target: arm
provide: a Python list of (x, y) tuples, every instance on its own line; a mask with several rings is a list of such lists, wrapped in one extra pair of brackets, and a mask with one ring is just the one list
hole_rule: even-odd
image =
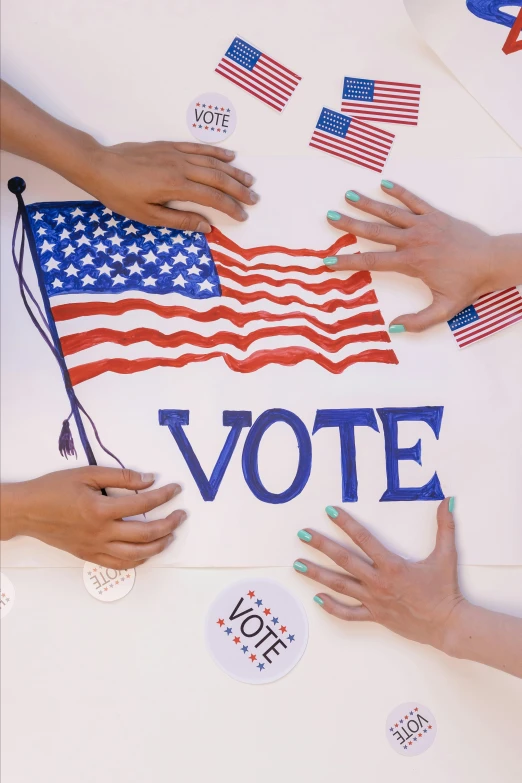
[[(109, 568), (124, 569), (133, 568), (168, 547), (174, 538), (174, 530), (187, 518), (184, 511), (176, 510), (164, 518), (151, 521), (133, 520), (125, 522), (124, 518), (144, 514), (164, 504), (181, 492), (180, 485), (172, 484), (137, 494), (138, 490), (148, 489), (154, 483), (154, 476), (133, 471), (92, 466), (55, 472), (33, 480), (1, 485), (0, 501), (1, 539), (7, 540), (17, 535), (27, 535), (69, 552), (80, 558)], [(108, 497), (101, 494), (101, 488), (134, 489), (134, 493), (116, 497)]]
[(254, 177), (230, 165), (235, 155), (229, 150), (193, 143), (154, 142), (150, 143), (127, 143), (104, 147), (88, 134), (73, 128), (49, 115), (2, 80), (0, 123), (2, 149), (32, 160), (48, 167), (91, 194), (116, 212), (149, 225), (160, 225), (187, 230), (207, 232), (211, 230), (208, 220), (197, 214), (164, 207), (167, 201), (189, 201), (219, 209), (237, 220), (247, 220), (247, 214), (239, 202), (252, 206), (260, 198), (250, 189)]
[(353, 207), (384, 220), (385, 224), (359, 220), (333, 211), (327, 213), (331, 225), (360, 237), (395, 246), (395, 251), (371, 252), (326, 258), (324, 262), (329, 270), (362, 269), (380, 271), (393, 271), (419, 278), (431, 289), (433, 304), (416, 314), (405, 314), (394, 319), (390, 325), (391, 332), (420, 332), (437, 323), (448, 320), (484, 294), (522, 283), (522, 234), (491, 236), (471, 224), (452, 217), (438, 210), (399, 185), (383, 180), (381, 184), (383, 192), (398, 199), (407, 209), (368, 198), (354, 191), (346, 192), (346, 201)]
[(348, 621), (375, 621), (406, 638), (435, 647), (453, 657), (464, 658), (485, 664), (522, 678), (522, 619), (490, 611), (469, 603), (461, 594), (458, 581), (454, 518), (452, 512), (453, 498), (439, 504), (437, 516), (438, 529), (435, 549), (427, 559), (416, 563), (405, 560), (390, 552), (365, 528), (346, 512), (331, 506), (326, 509), (328, 515), (360, 548), (367, 558), (309, 528), (298, 532), (301, 541), (322, 552), (343, 569), (342, 573), (315, 565), (306, 559), (294, 562), (295, 570), (343, 595), (356, 599), (360, 605), (347, 605), (322, 592), (313, 599), (330, 614)]

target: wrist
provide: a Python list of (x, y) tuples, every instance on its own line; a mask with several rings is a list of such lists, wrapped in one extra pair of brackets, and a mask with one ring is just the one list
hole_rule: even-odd
[(2, 484), (0, 488), (0, 540), (7, 540), (19, 535), (23, 535), (26, 531), (26, 527), (24, 507), (25, 482)]
[(499, 290), (513, 286), (522, 284), (522, 234), (505, 234), (507, 235), (491, 236), (489, 246), (489, 266), (491, 274), (491, 286), (490, 290)]
[(48, 161), (46, 165), (74, 184), (90, 193), (91, 185), (99, 165), (98, 159), (103, 149), (101, 144), (88, 134), (76, 129), (68, 129), (67, 135), (59, 151), (52, 155), (52, 159)]
[(463, 641), (465, 633), (466, 624), (466, 617), (469, 613), (471, 605), (466, 599), (461, 598), (459, 602), (455, 604), (445, 623), (441, 639), (441, 643), (439, 649), (450, 657), (459, 658), (463, 657)]

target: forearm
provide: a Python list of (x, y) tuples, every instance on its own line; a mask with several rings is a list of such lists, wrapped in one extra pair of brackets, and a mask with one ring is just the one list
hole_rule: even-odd
[(444, 650), (453, 657), (470, 660), (490, 666), (522, 678), (522, 619), (476, 606), (463, 600), (455, 609), (451, 618)]
[(91, 136), (56, 119), (38, 107), (9, 85), (1, 81), (1, 116), (0, 125), (2, 149), (37, 162), (55, 171), (71, 181), (81, 186), (87, 177), (91, 159), (100, 146)]
[(492, 237), (492, 248), (493, 250), (491, 262), (495, 289), (498, 290), (516, 285), (522, 284), (522, 234), (508, 234), (499, 236)]
[(22, 519), (23, 482), (18, 483), (4, 483), (0, 485), (0, 540), (7, 540), (16, 536), (24, 533)]

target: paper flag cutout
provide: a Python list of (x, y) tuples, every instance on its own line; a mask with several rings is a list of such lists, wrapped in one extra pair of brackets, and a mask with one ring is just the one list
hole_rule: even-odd
[(410, 702), (398, 705), (388, 716), (385, 731), (388, 742), (393, 749), (402, 756), (416, 756), (422, 754), (433, 745), (437, 732), (437, 726), (434, 716), (428, 708), (416, 702)]
[(386, 162), (395, 137), (394, 134), (342, 113), (323, 107), (314, 131), (309, 146), (316, 148), (335, 156), (380, 173)]
[(103, 567), (93, 563), (85, 562), (83, 570), (83, 579), (86, 590), (96, 599), (103, 602), (112, 602), (120, 599), (127, 595), (131, 590), (135, 581), (135, 569), (119, 570)]
[(342, 112), (365, 121), (414, 125), (418, 124), (419, 109), (421, 86), (418, 84), (400, 83), (359, 78), (345, 77), (344, 81), (341, 110)]
[(206, 620), (205, 632), (208, 648), (217, 665), (233, 678), (242, 682), (254, 684), (265, 684), (283, 677), (298, 663), (306, 648), (308, 637), (308, 621), (302, 605), (282, 586), (275, 581), (253, 578), (235, 583), (226, 588), (211, 605)]
[(515, 286), (507, 289), (482, 296), (473, 304), (458, 313), (448, 323), (457, 343), (460, 348), (465, 347), (522, 320), (522, 296)]
[(15, 589), (10, 579), (4, 573), (0, 573), (0, 618), (3, 618), (7, 616), (13, 607), (15, 599)]

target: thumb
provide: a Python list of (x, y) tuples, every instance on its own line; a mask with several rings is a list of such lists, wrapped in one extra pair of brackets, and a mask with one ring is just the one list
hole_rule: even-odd
[(93, 488), (97, 489), (114, 488), (124, 488), (134, 490), (139, 490), (147, 488), (154, 482), (155, 478), (154, 474), (150, 473), (140, 473), (136, 471), (124, 468), (108, 468), (97, 466), (91, 466), (84, 469), (86, 483)]
[[(447, 320), (451, 317), (453, 310), (445, 300), (434, 300), (428, 307), (417, 313), (403, 315), (396, 318), (389, 325), (390, 331), (394, 332), (405, 331), (415, 333), (422, 332), (431, 327)], [(398, 328), (402, 325), (402, 329)]]
[(437, 530), (435, 552), (445, 554), (452, 553), (456, 553), (455, 532), (455, 523), (453, 513), (455, 505), (455, 497), (448, 497), (439, 504), (437, 511)]
[(178, 229), (188, 231), (197, 231), (203, 233), (209, 233), (211, 229), (209, 222), (204, 218), (196, 213), (183, 211), (159, 205), (155, 205), (152, 212), (152, 217), (156, 224), (170, 228)]

